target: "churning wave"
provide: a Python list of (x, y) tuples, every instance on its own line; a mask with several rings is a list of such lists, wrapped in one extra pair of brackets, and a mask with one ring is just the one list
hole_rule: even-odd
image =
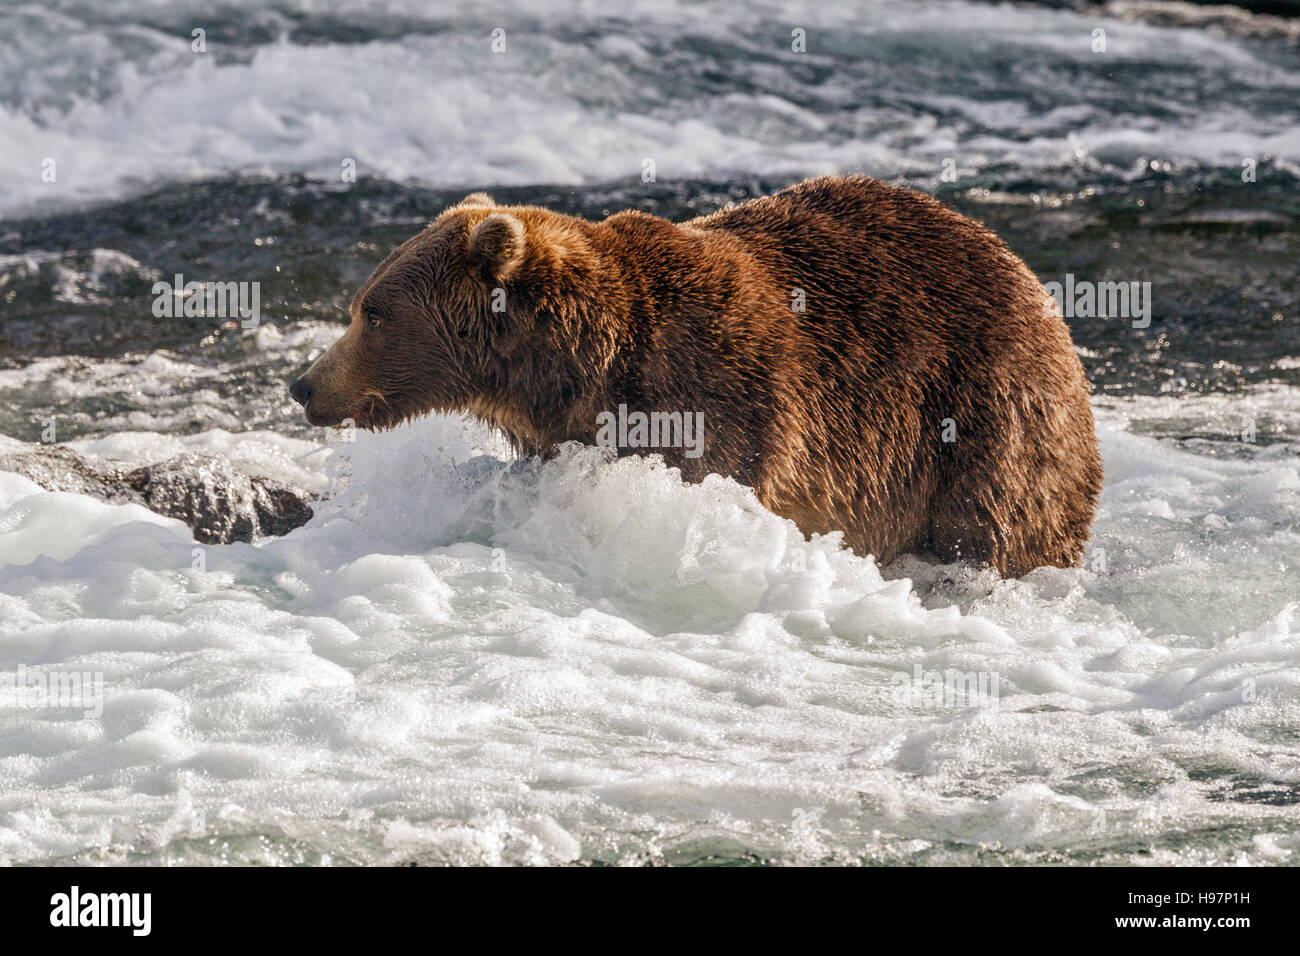
[[(102, 716), (18, 705), (0, 709), (1, 858), (7, 861), (453, 862), (686, 861), (716, 856), (800, 861), (1007, 861), (1285, 862), (1296, 847), (1292, 805), (1300, 775), (1289, 733), (1297, 725), (1300, 478), (1294, 453), (1274, 446), (1246, 459), (1213, 460), (1111, 427), (1102, 431), (1108, 478), (1089, 559), (1081, 570), (1042, 569), (1013, 582), (963, 567), (881, 569), (839, 547), (838, 536), (808, 541), (729, 479), (687, 486), (655, 460), (607, 461), (599, 450), (573, 447), (549, 463), (509, 461), (491, 436), (462, 421), (436, 417), (324, 451), (267, 433), (210, 433), (223, 449), (313, 470), (333, 494), (306, 527), (258, 545), (196, 547), (188, 528), (138, 507), (43, 491), (16, 475), (0, 477), (0, 640), (5, 667), (103, 675)], [(992, 676), (981, 698), (936, 699), (921, 685), (947, 672)], [(133, 439), (118, 435), (80, 449), (123, 455)]]
[[(0, 211), (29, 210), (39, 204), (114, 199), (163, 183), (238, 173), (274, 174), (293, 171), (337, 182), (348, 159), (359, 174), (427, 185), (574, 184), (640, 178), (649, 159), (659, 179), (857, 172), (935, 182), (946, 159), (962, 174), (1040, 181), (1086, 177), (1134, 178), (1153, 168), (1240, 167), (1244, 157), (1300, 171), (1300, 74), (1291, 46), (1262, 49), (1245, 37), (1032, 7), (960, 3), (807, 5), (660, 2), (554, 4), (522, 14), (494, 4), (387, 3), (382, 17), (369, 4), (344, 2), (325, 12), (306, 0), (218, 5), (66, 2), (5, 8), (0, 20)], [(1093, 29), (1105, 31), (1105, 52), (1094, 51)], [(55, 183), (40, 176), (47, 159), (55, 160)], [(194, 52), (193, 30), (202, 30), (206, 52)], [(503, 30), (504, 51), (492, 52), (494, 30)], [(795, 31), (802, 31), (806, 52), (794, 52)]]

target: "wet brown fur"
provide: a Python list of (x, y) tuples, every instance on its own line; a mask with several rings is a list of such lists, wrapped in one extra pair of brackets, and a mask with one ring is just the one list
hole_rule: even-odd
[[(704, 455), (693, 460), (680, 449), (655, 449), (689, 481), (717, 472), (753, 487), (761, 503), (811, 534), (841, 530), (852, 549), (888, 561), (902, 552), (929, 552), (943, 559), (989, 562), (1004, 574), (1019, 575), (1041, 565), (1075, 566), (1083, 552), (1101, 482), (1101, 466), (1083, 370), (1056, 307), (1032, 273), (992, 232), (925, 195), (862, 177), (809, 180), (772, 195), (680, 224), (631, 210), (594, 223), (534, 207), (498, 207), (483, 193), (471, 195), (390, 254), (354, 297), (348, 332), (306, 373), (313, 390), (307, 418), (317, 424), (337, 424), (350, 414), (364, 427), (383, 428), (431, 410), (462, 410), (497, 425), (524, 454), (548, 454), (562, 441), (596, 442), (598, 412), (617, 410), (703, 412)], [(505, 289), (505, 312), (491, 310), (493, 288)], [(805, 312), (791, 310), (796, 288), (806, 293)], [(955, 441), (943, 441), (945, 419), (955, 426)]]

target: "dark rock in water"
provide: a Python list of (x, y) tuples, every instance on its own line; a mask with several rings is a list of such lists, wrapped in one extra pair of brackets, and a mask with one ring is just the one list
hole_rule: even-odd
[(311, 495), (271, 479), (243, 474), (224, 459), (189, 452), (164, 462), (124, 471), (96, 466), (67, 448), (52, 446), (0, 454), (0, 470), (20, 473), (47, 490), (86, 494), (116, 503), (136, 502), (158, 513), (181, 520), (192, 529), (196, 540), (209, 545), (251, 541), (255, 536), (281, 536), (312, 518)]
[(65, 447), (48, 445), (44, 446), (28, 446), (32, 449), (0, 454), (0, 471), (14, 472), (24, 476), (49, 491), (63, 491), (84, 494), (115, 502), (138, 500), (132, 496), (124, 497), (119, 494), (120, 473), (94, 469), (80, 456)]
[(236, 470), (224, 459), (188, 453), (159, 464), (144, 466), (126, 474), (125, 481), (142, 496), (143, 503), (153, 511), (185, 521), (200, 543), (228, 543), (232, 541), (251, 541), (254, 535), (281, 535), (305, 523), (313, 514), (306, 497), (285, 485), (265, 478), (246, 475)]

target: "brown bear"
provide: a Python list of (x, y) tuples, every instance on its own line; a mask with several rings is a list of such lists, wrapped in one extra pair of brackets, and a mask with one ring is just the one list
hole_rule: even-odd
[[(290, 389), (312, 424), (386, 428), (429, 411), (463, 411), (497, 426), (521, 453), (544, 456), (566, 441), (619, 445), (619, 454), (658, 452), (690, 482), (715, 472), (751, 486), (762, 503), (809, 534), (843, 531), (847, 545), (886, 563), (904, 551), (991, 564), (1004, 574), (1019, 575), (1041, 565), (1075, 566), (1086, 544), (1102, 475), (1087, 382), (1060, 312), (1034, 275), (993, 232), (918, 192), (858, 176), (818, 178), (681, 224), (629, 210), (595, 223), (529, 206), (501, 207), (479, 192), (450, 208), (384, 259), (352, 300), (349, 329)], [(687, 441), (681, 422), (694, 423), (703, 443)]]

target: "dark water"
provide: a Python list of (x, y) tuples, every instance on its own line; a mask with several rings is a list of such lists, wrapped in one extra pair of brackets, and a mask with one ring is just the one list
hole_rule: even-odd
[[(0, 278), (5, 314), (0, 330), (0, 364), (13, 369), (38, 357), (73, 356), (100, 359), (163, 350), (196, 363), (233, 363), (240, 376), (212, 384), (249, 427), (265, 425), (301, 430), (277, 392), (302, 355), (259, 354), (254, 333), (214, 319), (154, 317), (152, 283), (180, 272), (188, 278), (232, 277), (261, 283), (262, 321), (285, 329), (306, 321), (343, 322), (351, 294), (385, 253), (465, 194), (465, 189), (435, 190), (370, 180), (338, 187), (288, 176), (274, 179), (229, 178), (170, 187), (124, 202), (5, 224), (0, 240)], [(1174, 177), (1155, 174), (1136, 182), (1081, 186), (1082, 195), (1020, 184), (1006, 190), (997, 178), (936, 192), (948, 204), (997, 231), (1045, 282), (1079, 279), (1151, 283), (1151, 324), (1144, 330), (1121, 318), (1070, 318), (1071, 330), (1096, 390), (1113, 395), (1229, 391), (1260, 383), (1300, 384), (1300, 364), (1285, 360), (1300, 354), (1300, 192), (1290, 174), (1263, 168), (1252, 185), (1229, 173)], [(782, 187), (786, 181), (610, 183), (587, 187), (496, 187), (499, 202), (540, 204), (557, 211), (597, 219), (628, 206), (679, 220)], [(0, 415), (0, 432), (33, 440), (44, 414), (64, 411), (59, 402), (15, 400)], [(95, 273), (94, 250), (112, 250), (148, 266), (116, 265)], [(130, 396), (107, 396), (104, 414), (119, 414), (130, 405)], [(81, 408), (78, 428), (95, 428)], [(206, 422), (196, 419), (180, 430), (202, 429)]]

